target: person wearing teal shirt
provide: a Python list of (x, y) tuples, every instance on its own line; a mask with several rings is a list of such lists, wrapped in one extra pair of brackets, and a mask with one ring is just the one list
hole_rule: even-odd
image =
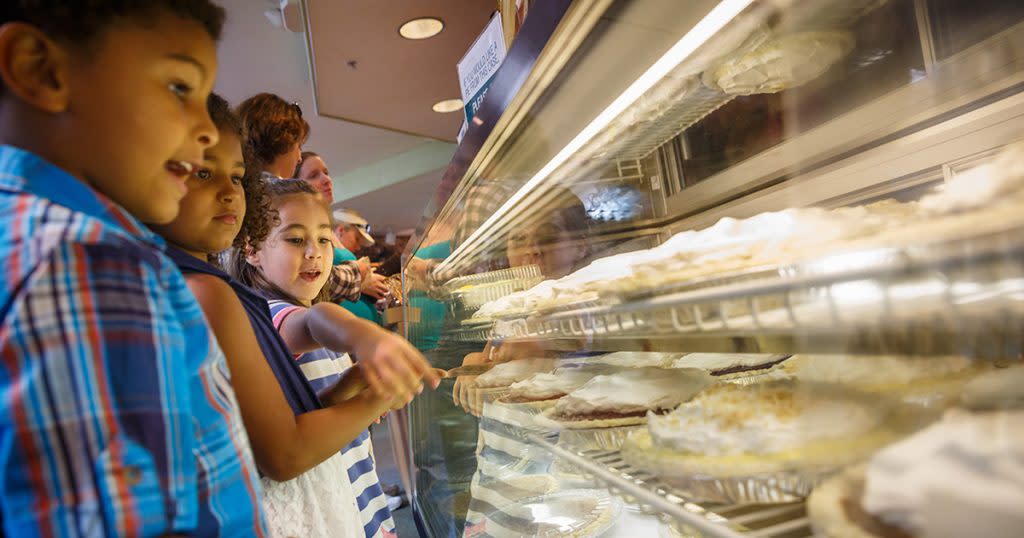
[[(446, 310), (444, 303), (433, 299), (421, 290), (411, 290), (408, 297), (409, 305), (420, 310), (420, 322), (409, 335), (410, 340), (420, 351), (428, 351), (437, 347), (445, 320)], [(444, 241), (417, 250), (414, 257), (423, 260), (442, 260), (451, 255), (451, 241)]]
[[(334, 248), (334, 265), (349, 261), (356, 261), (357, 257), (352, 251), (364, 246), (372, 246), (375, 241), (369, 234), (367, 221), (354, 211), (346, 209), (337, 209), (333, 215), (338, 225), (336, 230), (336, 234), (340, 245)], [(364, 292), (357, 301), (344, 301), (339, 304), (355, 315), (378, 324), (382, 324), (381, 316), (375, 305), (377, 298), (372, 295), (378, 292), (375, 287), (384, 278), (371, 273), (368, 278), (372, 279), (368, 287), (364, 283)]]

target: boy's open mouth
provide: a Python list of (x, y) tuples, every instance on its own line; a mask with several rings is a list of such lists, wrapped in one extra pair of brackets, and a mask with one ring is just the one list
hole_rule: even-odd
[(315, 282), (323, 272), (319, 270), (313, 270), (311, 271), (303, 271), (299, 273), (300, 278), (309, 282)]
[(194, 165), (190, 162), (178, 160), (170, 160), (165, 163), (166, 169), (173, 174), (181, 178), (185, 178), (190, 174), (194, 168)]

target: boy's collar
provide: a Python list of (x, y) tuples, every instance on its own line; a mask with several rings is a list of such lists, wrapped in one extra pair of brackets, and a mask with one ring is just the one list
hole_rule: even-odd
[(76, 178), (57, 166), (28, 151), (8, 145), (0, 145), (0, 190), (29, 193), (48, 200), (54, 203), (99, 219), (119, 228), (145, 242), (162, 249), (165, 241), (149, 229), (123, 208), (81, 180)]

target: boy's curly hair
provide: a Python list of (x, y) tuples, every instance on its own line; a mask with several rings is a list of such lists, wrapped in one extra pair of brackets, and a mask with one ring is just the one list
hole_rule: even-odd
[(261, 168), (251, 155), (242, 139), (242, 120), (231, 108), (228, 102), (219, 95), (211, 92), (207, 104), (208, 112), (219, 131), (231, 133), (238, 137), (242, 145), (246, 171), (242, 180), (246, 206), (246, 210), (240, 230), (233, 243), (234, 248), (244, 247), (248, 238), (258, 238), (258, 242), (262, 242), (273, 226), (273, 213), (265, 182), (260, 175)]
[(225, 10), (208, 0), (4, 0), (0, 4), (0, 25), (10, 22), (22, 22), (34, 25), (53, 39), (77, 45), (87, 46), (103, 31), (119, 21), (130, 20), (148, 24), (156, 17), (162, 14), (169, 14), (199, 23), (215, 42), (219, 40), (225, 18)]
[(288, 102), (275, 94), (261, 93), (248, 98), (240, 104), (237, 111), (242, 120), (243, 136), (247, 145), (263, 169), (278, 157), (286, 153), (297, 144), (301, 145), (307, 140), (309, 133), (309, 124), (303, 119), (301, 109), (297, 104)]

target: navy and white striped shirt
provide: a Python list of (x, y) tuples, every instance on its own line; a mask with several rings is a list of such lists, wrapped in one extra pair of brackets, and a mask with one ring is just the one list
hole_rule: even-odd
[[(387, 500), (380, 486), (372, 454), (369, 432), (364, 430), (356, 439), (342, 450), (347, 470), (348, 478), (352, 485), (365, 532), (367, 538), (395, 538), (394, 523), (387, 505)], [(321, 347), (317, 350), (299, 355), (296, 360), (315, 391), (319, 393), (337, 383), (344, 371), (353, 365), (348, 355), (341, 355)], [(281, 300), (271, 300), (270, 307), (275, 326), (279, 328), (286, 317), (292, 313), (303, 308)]]

